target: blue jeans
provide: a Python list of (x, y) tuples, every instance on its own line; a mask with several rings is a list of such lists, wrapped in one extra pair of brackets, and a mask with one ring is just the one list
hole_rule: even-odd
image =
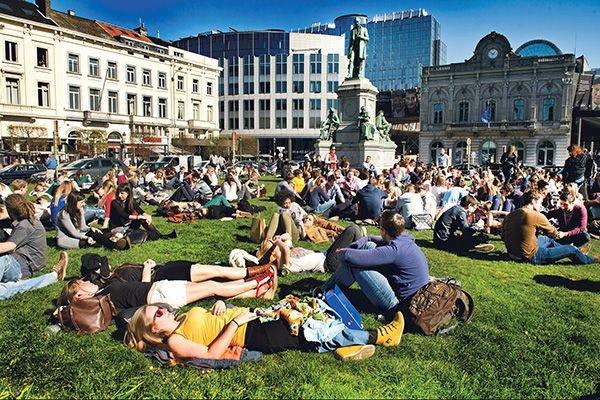
[(528, 260), (533, 264), (539, 265), (546, 264), (552, 264), (564, 258), (568, 258), (575, 263), (584, 264), (590, 264), (595, 263), (594, 258), (581, 252), (578, 248), (571, 244), (563, 245), (559, 244), (557, 241), (545, 236), (538, 236), (538, 250), (535, 256)]
[(324, 203), (318, 205), (316, 209), (313, 211), (318, 214), (323, 214), (334, 206), (336, 205), (336, 201), (332, 199), (333, 200), (329, 200)]
[(102, 208), (86, 206), (84, 208), (84, 216), (86, 223), (95, 220), (104, 220), (105, 216), (105, 210)]
[(333, 351), (338, 348), (347, 346), (358, 345), (363, 345), (368, 343), (369, 339), (369, 335), (368, 331), (362, 330), (357, 330), (346, 328), (338, 334), (329, 341), (315, 344), (317, 351), (321, 353), (324, 352)]
[(52, 273), (43, 275), (35, 278), (23, 280), (20, 281), (22, 274), (20, 265), (15, 257), (9, 253), (4, 255), (0, 256), (0, 300), (5, 300), (17, 294), (46, 286), (57, 281), (56, 274)]
[[(368, 299), (376, 308), (379, 312), (388, 313), (394, 309), (399, 304), (399, 300), (384, 274), (379, 271), (384, 271), (378, 266), (378, 270), (368, 269), (358, 266), (342, 263), (331, 277), (321, 288), (324, 292), (333, 288), (336, 284), (342, 289), (350, 287), (354, 282), (358, 283), (362, 291)], [(374, 248), (375, 244), (369, 241), (363, 248)]]

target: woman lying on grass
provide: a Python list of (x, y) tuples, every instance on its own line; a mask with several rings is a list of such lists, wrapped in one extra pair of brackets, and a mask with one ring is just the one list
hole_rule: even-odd
[[(320, 324), (307, 328), (300, 328), (300, 332), (296, 336), (291, 333), (289, 323), (283, 318), (273, 321), (261, 323), (258, 319), (257, 313), (245, 308), (226, 308), (225, 303), (217, 301), (210, 311), (200, 307), (196, 307), (177, 318), (172, 312), (155, 304), (146, 305), (137, 310), (131, 320), (125, 339), (127, 346), (143, 351), (149, 346), (156, 346), (172, 352), (176, 360), (192, 358), (220, 359), (231, 345), (269, 354), (290, 350), (313, 351), (325, 352), (335, 350), (338, 357), (345, 360), (351, 359), (358, 360), (369, 357), (375, 353), (374, 343), (388, 347), (397, 346), (400, 342), (404, 326), (403, 314), (398, 313), (392, 322), (375, 330), (353, 330), (342, 325), (339, 332), (334, 335), (326, 331), (330, 327), (326, 324)], [(320, 337), (322, 341), (311, 341)], [(307, 329), (313, 331), (308, 334)]]
[[(153, 261), (148, 260), (142, 275), (142, 281), (132, 281), (112, 280), (103, 286), (81, 279), (73, 279), (63, 288), (59, 301), (60, 306), (101, 295), (109, 295), (113, 304), (117, 310), (139, 307), (147, 304), (158, 303), (165, 303), (175, 308), (180, 308), (191, 303), (214, 296), (224, 297), (253, 298), (273, 299), (277, 283), (275, 267), (271, 267), (265, 272), (257, 276), (247, 277), (247, 269), (230, 269), (224, 268), (224, 271), (214, 269), (204, 275), (205, 281), (199, 282), (190, 282), (182, 280), (163, 280), (151, 283), (151, 272)], [(226, 282), (216, 282), (212, 278), (231, 279)]]

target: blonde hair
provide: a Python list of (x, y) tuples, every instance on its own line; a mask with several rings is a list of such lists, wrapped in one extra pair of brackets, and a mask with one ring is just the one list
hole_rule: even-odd
[(66, 198), (73, 190), (73, 184), (70, 180), (66, 180), (57, 187), (59, 188), (56, 189), (54, 198), (53, 203), (54, 206), (58, 206), (59, 201), (63, 194)]
[(9, 215), (13, 220), (19, 221), (27, 219), (33, 225), (35, 221), (35, 208), (33, 204), (25, 199), (23, 195), (19, 194), (11, 194), (6, 198), (5, 203), (6, 208)]

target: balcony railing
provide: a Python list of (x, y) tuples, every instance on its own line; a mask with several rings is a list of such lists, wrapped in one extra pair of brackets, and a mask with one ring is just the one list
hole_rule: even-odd
[(188, 128), (192, 130), (205, 130), (216, 129), (215, 124), (208, 121), (199, 120), (191, 119), (193, 120), (188, 120)]
[(531, 120), (525, 121), (499, 121), (501, 122), (494, 121), (489, 123), (479, 122), (465, 122), (451, 123), (447, 126), (451, 129), (461, 130), (466, 129), (470, 129), (483, 130), (488, 129), (499, 130), (497, 129), (504, 130), (531, 129), (535, 129), (535, 121)]

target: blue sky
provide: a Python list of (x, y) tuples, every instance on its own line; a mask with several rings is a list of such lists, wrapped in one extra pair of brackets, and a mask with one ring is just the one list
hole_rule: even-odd
[(478, 40), (493, 29), (507, 36), (514, 49), (527, 40), (541, 38), (551, 40), (564, 52), (584, 54), (592, 67), (600, 67), (600, 0), (527, 1), (505, 0), (500, 1), (458, 0), (437, 1), (429, 0), (389, 1), (373, 0), (351, 1), (281, 0), (270, 1), (262, 0), (219, 0), (201, 1), (179, 0), (164, 1), (156, 0), (131, 0), (127, 1), (105, 0), (53, 0), (52, 7), (62, 11), (73, 8), (79, 16), (107, 21), (127, 27), (135, 27), (141, 17), (153, 36), (159, 29), (161, 38), (174, 39), (214, 29), (225, 31), (231, 27), (238, 30), (269, 28), (293, 29), (307, 26), (314, 22), (329, 23), (337, 16), (350, 13), (362, 13), (372, 17), (377, 14), (409, 9), (424, 8), (438, 19), (442, 27), (442, 39), (448, 45), (448, 62), (460, 62), (470, 57)]

